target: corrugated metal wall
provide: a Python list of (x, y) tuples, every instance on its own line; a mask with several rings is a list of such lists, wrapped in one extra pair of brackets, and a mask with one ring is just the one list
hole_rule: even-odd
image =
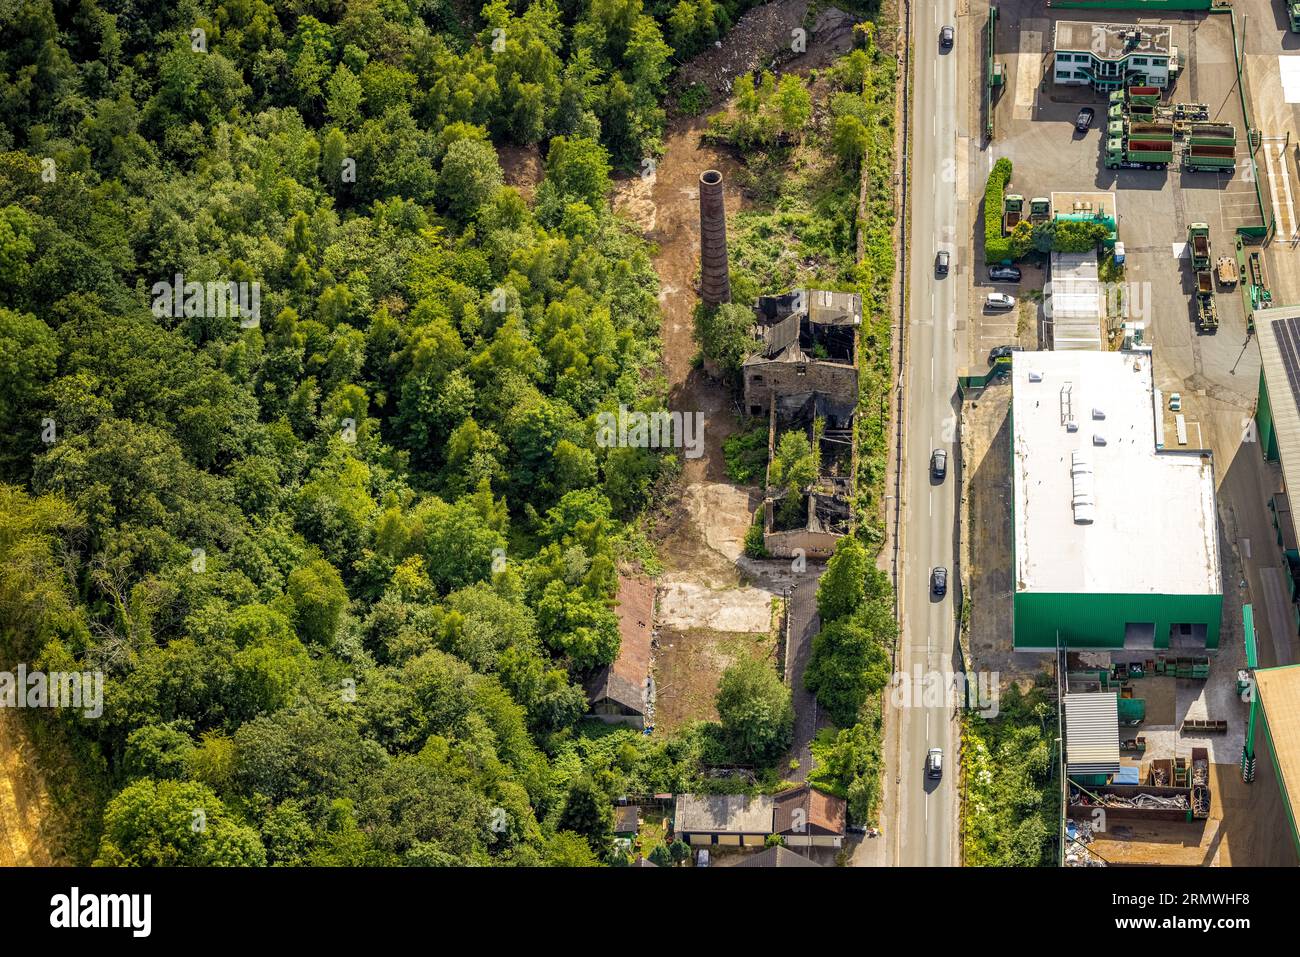
[(1017, 648), (1055, 648), (1058, 630), (1062, 643), (1074, 648), (1123, 648), (1127, 623), (1154, 623), (1154, 647), (1168, 648), (1170, 627), (1179, 622), (1206, 626), (1206, 648), (1218, 648), (1223, 598), (1218, 595), (1162, 595), (1018, 593), (1013, 598), (1014, 644)]
[(1255, 418), (1257, 426), (1257, 431), (1262, 453), (1267, 461), (1276, 461), (1278, 457), (1278, 451), (1275, 428), (1272, 416), (1271, 404), (1262, 368), (1261, 368), (1257, 407)]

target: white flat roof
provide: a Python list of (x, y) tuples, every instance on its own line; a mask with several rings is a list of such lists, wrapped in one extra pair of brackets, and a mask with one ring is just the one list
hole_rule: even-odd
[(1209, 453), (1158, 451), (1155, 442), (1156, 415), (1150, 353), (1055, 351), (1013, 353), (1011, 376), (1016, 592), (1123, 594), (1222, 594), (1212, 465)]

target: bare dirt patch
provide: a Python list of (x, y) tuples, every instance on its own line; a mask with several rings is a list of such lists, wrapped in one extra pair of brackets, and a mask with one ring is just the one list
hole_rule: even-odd
[(718, 720), (715, 703), (718, 681), (727, 667), (742, 660), (756, 658), (775, 662), (776, 642), (772, 632), (735, 634), (703, 628), (677, 629), (662, 627), (659, 636), (660, 655), (656, 663), (656, 727), (669, 732), (691, 721)]
[(7, 710), (0, 708), (0, 866), (48, 866), (68, 863), (52, 842), (52, 813), (49, 796), (39, 775), (31, 763), (35, 755), (35, 749), (18, 716)]
[(660, 585), (659, 592), (660, 613), (658, 619), (664, 626), (674, 628), (689, 628), (698, 627), (736, 633), (753, 633), (767, 631), (772, 614), (772, 594), (764, 589), (747, 587), (713, 590), (692, 581), (676, 579), (672, 576), (665, 576)]
[[(823, 65), (850, 49), (852, 44), (852, 27), (858, 18), (833, 7), (821, 11), (811, 25), (806, 24), (810, 4), (809, 0), (776, 0), (746, 12), (729, 33), (720, 46), (703, 51), (677, 73), (677, 85), (685, 88), (697, 83), (707, 87), (714, 99), (729, 93), (737, 76), (763, 69), (775, 69), (778, 65), (804, 70)], [(802, 42), (805, 52), (797, 53), (796, 44)], [(796, 30), (804, 30), (802, 39), (795, 34)]]
[(521, 146), (505, 143), (497, 148), (498, 158), (502, 168), (506, 184), (519, 190), (524, 199), (530, 201), (543, 175), (543, 164), (539, 149), (536, 145)]

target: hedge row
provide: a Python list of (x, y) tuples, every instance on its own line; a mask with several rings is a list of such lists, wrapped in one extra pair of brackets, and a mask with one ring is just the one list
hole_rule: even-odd
[(988, 264), (1011, 259), (1011, 245), (1009, 239), (1002, 235), (1002, 217), (1005, 188), (1012, 175), (1012, 162), (1005, 157), (996, 161), (989, 175), (984, 195), (985, 257)]

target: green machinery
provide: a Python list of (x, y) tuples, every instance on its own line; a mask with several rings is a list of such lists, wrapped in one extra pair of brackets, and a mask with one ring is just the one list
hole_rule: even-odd
[(1188, 228), (1188, 243), (1196, 284), (1195, 296), (1196, 300), (1198, 326), (1203, 330), (1217, 329), (1218, 324), (1217, 314), (1214, 298), (1214, 283), (1211, 256), (1211, 244), (1208, 225), (1204, 223), (1191, 223)]
[(1262, 259), (1258, 251), (1252, 251), (1247, 258), (1246, 273), (1249, 284), (1249, 293), (1253, 310), (1269, 306), (1272, 302), (1272, 295), (1269, 289)]
[(1002, 229), (1004, 235), (1009, 235), (1013, 229), (1023, 217), (1025, 200), (1022, 195), (1008, 194), (1004, 196)]
[(1112, 169), (1125, 168), (1164, 169), (1173, 160), (1174, 124), (1160, 112), (1160, 89), (1153, 87), (1131, 87), (1126, 91), (1116, 91), (1110, 95), (1108, 110), (1105, 166)]

